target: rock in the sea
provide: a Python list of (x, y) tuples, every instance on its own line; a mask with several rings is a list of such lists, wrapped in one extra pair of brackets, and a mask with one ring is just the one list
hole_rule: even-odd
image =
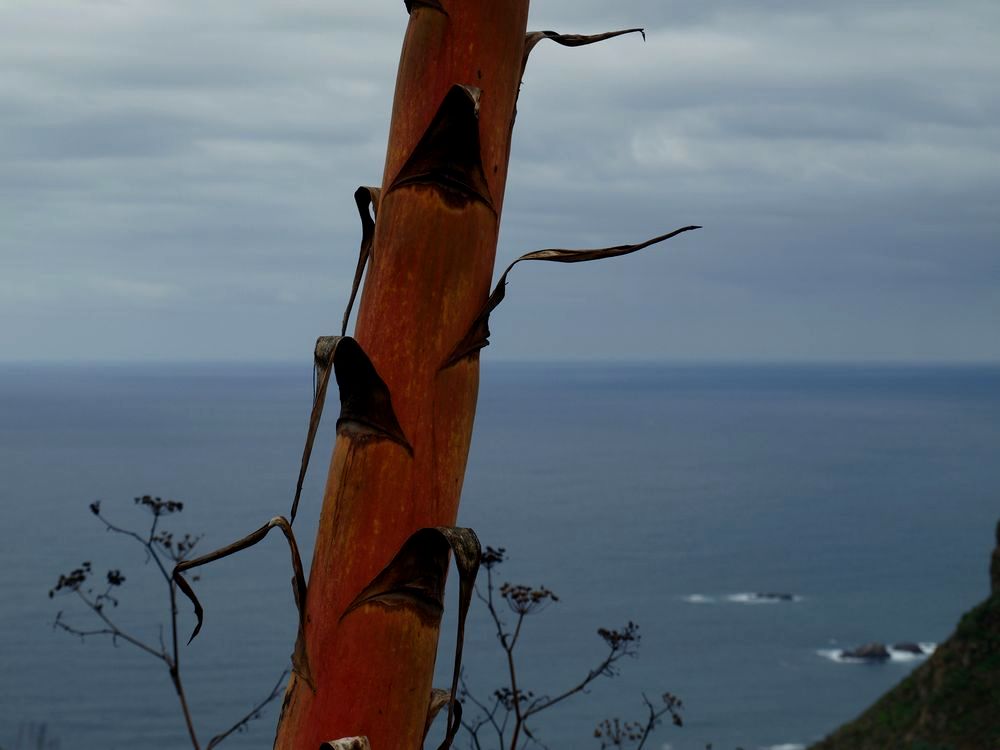
[(763, 592), (758, 592), (753, 595), (757, 599), (771, 601), (794, 601), (794, 595), (789, 593)]
[(993, 554), (991, 573), (992, 595), (961, 618), (954, 633), (929, 654), (927, 659), (858, 718), (844, 725), (822, 742), (811, 746), (810, 750), (906, 750), (948, 748), (952, 750), (1000, 750), (1000, 640), (1000, 537)]
[(841, 658), (861, 659), (872, 661), (884, 661), (890, 659), (890, 653), (884, 644), (878, 643), (870, 643), (851, 650), (843, 650), (841, 653)]
[(922, 655), (926, 653), (922, 646), (913, 642), (903, 642), (892, 645), (893, 650), (919, 655)]

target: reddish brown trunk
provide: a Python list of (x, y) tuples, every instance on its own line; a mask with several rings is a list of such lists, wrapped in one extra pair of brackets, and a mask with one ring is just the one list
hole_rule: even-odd
[[(309, 582), (304, 642), (315, 690), (298, 674), (289, 684), (275, 745), (282, 750), (316, 750), (323, 741), (350, 736), (367, 735), (374, 750), (414, 750), (422, 746), (441, 616), (433, 607), (417, 606), (407, 596), (383, 597), (347, 611), (356, 598), (385, 567), (412, 533), (421, 528), (455, 524), (473, 424), (478, 388), (478, 355), (474, 353), (447, 364), (489, 297), (524, 44), (528, 0), (445, 0), (413, 0), (399, 71), (373, 249), (358, 316), (356, 338), (387, 387), (405, 443), (356, 421), (341, 420), (332, 458)], [(456, 85), (482, 90), (476, 120), (476, 92)]]

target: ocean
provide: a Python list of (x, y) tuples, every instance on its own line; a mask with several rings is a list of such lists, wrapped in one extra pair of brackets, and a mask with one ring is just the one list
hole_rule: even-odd
[[(939, 643), (949, 635), (961, 614), (986, 596), (994, 527), (1000, 513), (1000, 368), (982, 367), (767, 366), (497, 363), (486, 358), (460, 521), (510, 558), (495, 570), (498, 580), (549, 587), (560, 599), (526, 619), (517, 651), (521, 688), (552, 696), (578, 682), (604, 655), (597, 628), (639, 623), (640, 654), (533, 721), (536, 738), (552, 749), (600, 748), (593, 729), (603, 718), (643, 719), (643, 701), (668, 691), (682, 698), (684, 726), (661, 725), (646, 748), (679, 750), (803, 747), (850, 719), (922, 661), (900, 653), (879, 665), (838, 661), (836, 651), (872, 641)], [(47, 596), (60, 575), (88, 560), (99, 575), (116, 568), (127, 577), (111, 615), (134, 635), (157, 644), (167, 611), (166, 588), (134, 540), (106, 532), (87, 508), (95, 499), (114, 522), (140, 530), (151, 520), (132, 500), (144, 493), (184, 501), (184, 512), (164, 523), (171, 530), (204, 534), (198, 549), (205, 552), (242, 536), (290, 507), (312, 393), (312, 369), (302, 365), (0, 366), (0, 505), (5, 523), (0, 559), (0, 748), (29, 747), (26, 737), (43, 725), (52, 749), (95, 750), (190, 747), (163, 664), (126, 643), (73, 636), (52, 628), (57, 614), (81, 630), (98, 624), (72, 595)], [(182, 669), (201, 742), (227, 727), (267, 693), (288, 662), (296, 627), (287, 550), (280, 535), (206, 569), (196, 585), (206, 610), (203, 632), (182, 654)], [(465, 649), (469, 690), (484, 700), (505, 683), (502, 656), (483, 607), (474, 601)], [(304, 556), (310, 555), (337, 408), (332, 405), (316, 446), (297, 527)], [(270, 748), (278, 711), (275, 704), (222, 748)], [(443, 628), (438, 685), (448, 684), (454, 626), (451, 611)], [(755, 592), (789, 593), (790, 599), (761, 602)], [(181, 602), (182, 632), (194, 626), (189, 607)]]

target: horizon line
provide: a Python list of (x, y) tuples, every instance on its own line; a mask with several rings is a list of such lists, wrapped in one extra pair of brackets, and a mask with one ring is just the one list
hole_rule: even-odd
[[(802, 358), (681, 358), (569, 357), (556, 359), (525, 357), (499, 357), (480, 360), (482, 365), (499, 364), (503, 365), (588, 366), (599, 365), (687, 367), (843, 367), (897, 368), (902, 367), (925, 368), (1000, 368), (1000, 359), (862, 359), (838, 358), (824, 359)], [(177, 366), (181, 367), (214, 366), (278, 367), (311, 366), (311, 361), (292, 359), (203, 359), (187, 358), (165, 359), (138, 359), (108, 358), (104, 359), (24, 359), (0, 360), (0, 368), (17, 367), (140, 367)]]

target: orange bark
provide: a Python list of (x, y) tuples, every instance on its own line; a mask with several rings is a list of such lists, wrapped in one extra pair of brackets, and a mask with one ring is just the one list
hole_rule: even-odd
[[(330, 467), (308, 589), (304, 643), (314, 686), (295, 674), (287, 690), (275, 746), (282, 750), (316, 750), (324, 740), (367, 735), (374, 750), (414, 750), (422, 746), (441, 615), (398, 598), (369, 602), (348, 611), (358, 594), (381, 572), (412, 533), (423, 527), (455, 525), (471, 436), (478, 389), (478, 353), (449, 360), (489, 297), (524, 44), (528, 0), (442, 0), (442, 9), (433, 0), (414, 1), (400, 63), (372, 255), (358, 315), (355, 337), (388, 387), (394, 413), (409, 446), (352, 423), (340, 423)], [(481, 89), (477, 125), (470, 100), (455, 84)]]

